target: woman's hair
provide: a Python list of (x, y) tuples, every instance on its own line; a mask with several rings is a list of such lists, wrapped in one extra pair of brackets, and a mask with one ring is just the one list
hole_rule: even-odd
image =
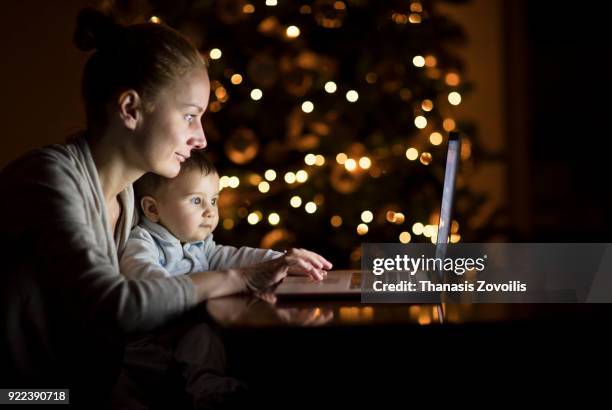
[(92, 125), (102, 126), (106, 124), (106, 104), (125, 90), (132, 89), (138, 92), (147, 110), (152, 110), (156, 96), (164, 88), (194, 69), (206, 69), (206, 61), (188, 39), (174, 29), (160, 24), (148, 23), (123, 26), (116, 23), (111, 17), (91, 8), (85, 8), (79, 13), (74, 38), (76, 46), (82, 51), (96, 50), (86, 63), (82, 80), (82, 94), (85, 104), (88, 127)]
[[(167, 178), (150, 172), (145, 174), (133, 184), (136, 199), (138, 204), (143, 196), (150, 196), (155, 197), (159, 189), (172, 180), (172, 178)], [(181, 166), (180, 174), (193, 170), (200, 171), (203, 177), (211, 174), (218, 174), (218, 171), (212, 162), (206, 155), (203, 150), (192, 150), (190, 155)]]

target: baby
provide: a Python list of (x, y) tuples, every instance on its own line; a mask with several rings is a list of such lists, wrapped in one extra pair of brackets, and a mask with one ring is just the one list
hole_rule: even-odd
[[(239, 268), (286, 256), (282, 253), (264, 249), (218, 245), (214, 242), (212, 233), (218, 224), (219, 217), (217, 205), (219, 193), (219, 175), (214, 166), (201, 151), (192, 151), (191, 156), (183, 163), (179, 174), (176, 178), (168, 179), (152, 174), (146, 174), (134, 184), (136, 197), (139, 203), (142, 216), (139, 225), (133, 229), (125, 249), (121, 257), (121, 273), (133, 279), (182, 275), (195, 272)], [(331, 269), (331, 264), (320, 255), (301, 249), (290, 250), (288, 256), (295, 255), (292, 262), (288, 263), (289, 267), (288, 273), (307, 275), (318, 281), (326, 277), (326, 269)]]

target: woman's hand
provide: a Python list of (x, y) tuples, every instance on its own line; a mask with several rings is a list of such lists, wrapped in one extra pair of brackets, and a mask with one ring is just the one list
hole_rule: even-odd
[(285, 254), (283, 256), (264, 262), (254, 265), (235, 269), (243, 278), (248, 289), (253, 292), (260, 292), (268, 289), (286, 277), (288, 272), (288, 266), (285, 260)]
[(327, 270), (332, 268), (332, 264), (321, 256), (315, 253), (304, 249), (292, 248), (283, 255), (272, 260), (255, 265), (238, 269), (244, 278), (248, 288), (252, 291), (257, 292), (264, 291), (282, 280), (288, 274), (308, 276), (317, 281), (323, 280), (327, 275)]

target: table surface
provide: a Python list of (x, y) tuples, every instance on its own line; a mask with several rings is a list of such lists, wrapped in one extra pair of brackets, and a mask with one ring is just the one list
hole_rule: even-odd
[(310, 327), (314, 326), (331, 327), (356, 326), (393, 326), (412, 325), (416, 326), (532, 322), (539, 320), (591, 320), (601, 313), (604, 305), (569, 304), (413, 304), (393, 303), (375, 304), (361, 303), (359, 298), (316, 298), (280, 299), (274, 302), (247, 295), (240, 295), (211, 300), (207, 302), (206, 309), (213, 320), (223, 328)]

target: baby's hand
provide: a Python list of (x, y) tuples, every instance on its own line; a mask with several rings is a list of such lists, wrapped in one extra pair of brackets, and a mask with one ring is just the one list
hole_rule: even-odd
[(288, 273), (294, 275), (310, 276), (313, 279), (317, 281), (323, 280), (327, 275), (327, 270), (332, 269), (332, 264), (323, 257), (309, 250), (297, 248), (293, 248), (288, 251), (284, 257), (288, 269)]

